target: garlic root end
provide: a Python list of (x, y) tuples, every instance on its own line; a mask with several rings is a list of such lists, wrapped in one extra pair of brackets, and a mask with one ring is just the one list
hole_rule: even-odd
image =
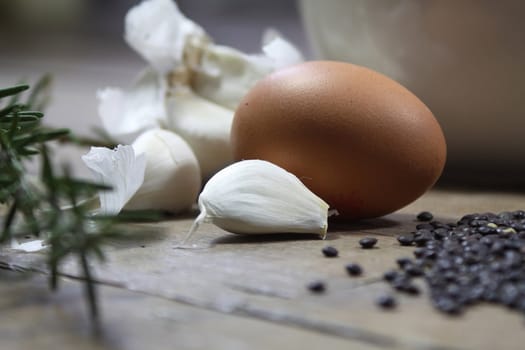
[(205, 207), (201, 207), (200, 209), (200, 213), (194, 221), (188, 232), (186, 236), (181, 243), (180, 246), (185, 246), (193, 235), (197, 230), (202, 222), (206, 219), (207, 213)]

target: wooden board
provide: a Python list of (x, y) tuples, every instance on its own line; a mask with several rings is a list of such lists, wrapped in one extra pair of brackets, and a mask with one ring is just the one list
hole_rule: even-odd
[[(302, 235), (258, 236), (247, 237), (231, 235), (211, 225), (203, 225), (192, 242), (196, 248), (179, 250), (177, 246), (191, 225), (192, 217), (145, 225), (149, 234), (112, 242), (107, 250), (108, 262), (94, 267), (99, 281), (103, 311), (104, 341), (94, 341), (90, 335), (79, 282), (64, 277), (62, 289), (54, 296), (46, 287), (44, 254), (30, 254), (1, 249), (0, 264), (11, 272), (2, 272), (0, 287), (4, 297), (0, 304), (0, 335), (3, 349), (50, 349), (74, 347), (89, 349), (124, 348), (231, 349), (235, 348), (266, 349), (368, 348), (397, 349), (522, 349), (525, 345), (524, 316), (501, 307), (482, 305), (471, 308), (461, 317), (446, 316), (433, 309), (426, 293), (417, 297), (399, 296), (399, 307), (392, 311), (382, 311), (373, 303), (378, 296), (391, 291), (381, 278), (384, 271), (395, 266), (396, 257), (411, 256), (413, 248), (398, 246), (396, 235), (414, 229), (415, 215), (422, 210), (431, 210), (440, 219), (452, 221), (465, 213), (522, 209), (525, 205), (525, 194), (482, 193), (436, 190), (400, 211), (387, 217), (349, 225), (333, 224), (325, 241)], [(343, 267), (349, 262), (358, 262), (365, 270), (364, 276), (357, 278), (349, 277)], [(308, 291), (306, 285), (313, 280), (324, 280), (327, 286), (327, 292), (318, 296)], [(370, 250), (360, 249), (357, 241), (366, 235), (379, 238), (378, 248)], [(62, 272), (68, 277), (81, 278), (75, 260), (65, 263)], [(326, 245), (335, 246), (341, 254), (338, 258), (325, 258), (320, 251)], [(27, 270), (39, 271), (26, 276)]]

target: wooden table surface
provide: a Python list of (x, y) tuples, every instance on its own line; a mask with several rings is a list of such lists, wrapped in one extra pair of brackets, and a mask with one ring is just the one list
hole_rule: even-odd
[[(145, 225), (149, 234), (112, 242), (107, 251), (108, 262), (95, 265), (102, 309), (102, 332), (96, 337), (91, 333), (76, 261), (72, 260), (64, 264), (60, 290), (55, 293), (49, 291), (43, 253), (20, 253), (3, 247), (0, 252), (0, 349), (244, 349), (525, 349), (525, 316), (500, 306), (482, 304), (471, 308), (461, 317), (447, 316), (434, 310), (423, 283), (424, 294), (416, 297), (398, 295), (399, 306), (393, 311), (380, 310), (373, 301), (391, 289), (381, 278), (383, 272), (395, 266), (395, 258), (412, 255), (413, 247), (400, 247), (395, 237), (414, 228), (416, 214), (422, 210), (431, 210), (439, 220), (455, 220), (465, 213), (524, 209), (525, 194), (490, 192), (473, 192), (440, 189), (431, 191), (409, 206), (387, 217), (349, 225), (332, 225), (326, 241), (300, 235), (244, 237), (229, 234), (211, 225), (203, 225), (194, 238), (195, 249), (175, 249), (191, 225), (192, 217)], [(365, 271), (362, 277), (348, 277), (344, 267), (349, 261), (361, 264)], [(305, 286), (313, 280), (325, 280), (327, 288), (325, 294), (312, 294)], [(377, 249), (362, 250), (357, 241), (365, 235), (378, 237)], [(329, 259), (323, 256), (320, 249), (330, 244), (339, 250), (341, 256)]]

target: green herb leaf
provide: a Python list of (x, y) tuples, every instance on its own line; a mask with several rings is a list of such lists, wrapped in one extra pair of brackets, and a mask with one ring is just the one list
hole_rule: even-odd
[(24, 85), (19, 85), (3, 89), (0, 89), (0, 98), (17, 95), (24, 91), (29, 89), (29, 85)]
[[(86, 300), (95, 325), (99, 314), (95, 281), (88, 260), (93, 256), (102, 261), (104, 257), (103, 247), (108, 239), (123, 236), (118, 226), (123, 223), (158, 220), (164, 217), (160, 212), (137, 212), (103, 216), (91, 213), (88, 203), (99, 191), (110, 190), (108, 186), (72, 177), (67, 167), (58, 173), (54, 168), (47, 142), (57, 140), (80, 140), (67, 129), (52, 129), (42, 127), (41, 121), (45, 114), (38, 111), (48, 100), (49, 88), (51, 80), (50, 76), (44, 76), (31, 92), (26, 104), (19, 103), (23, 92), (29, 89), (28, 85), (19, 85), (0, 90), (0, 99), (8, 98), (7, 104), (0, 111), (0, 202), (8, 208), (7, 213), (2, 222), (1, 242), (9, 241), (15, 235), (13, 227), (15, 220), (22, 219), (21, 228), (36, 235), (42, 235), (49, 245), (47, 259), (50, 272), (50, 288), (58, 289), (61, 264), (69, 257), (76, 257), (84, 274)], [(40, 185), (36, 187), (29, 177), (23, 160), (28, 158), (41, 160)], [(16, 232), (20, 230), (17, 222)]]

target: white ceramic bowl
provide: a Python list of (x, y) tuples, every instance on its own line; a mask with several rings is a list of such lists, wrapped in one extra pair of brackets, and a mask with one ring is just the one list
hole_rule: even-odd
[(371, 1), (367, 0), (302, 0), (300, 10), (315, 54), (320, 58), (342, 60), (369, 67), (385, 74), (405, 85), (427, 104), (442, 125), (448, 144), (448, 175), (468, 174), (462, 178), (481, 178), (494, 175), (501, 180), (525, 181), (525, 0), (460, 0), (456, 1), (426, 0)]

